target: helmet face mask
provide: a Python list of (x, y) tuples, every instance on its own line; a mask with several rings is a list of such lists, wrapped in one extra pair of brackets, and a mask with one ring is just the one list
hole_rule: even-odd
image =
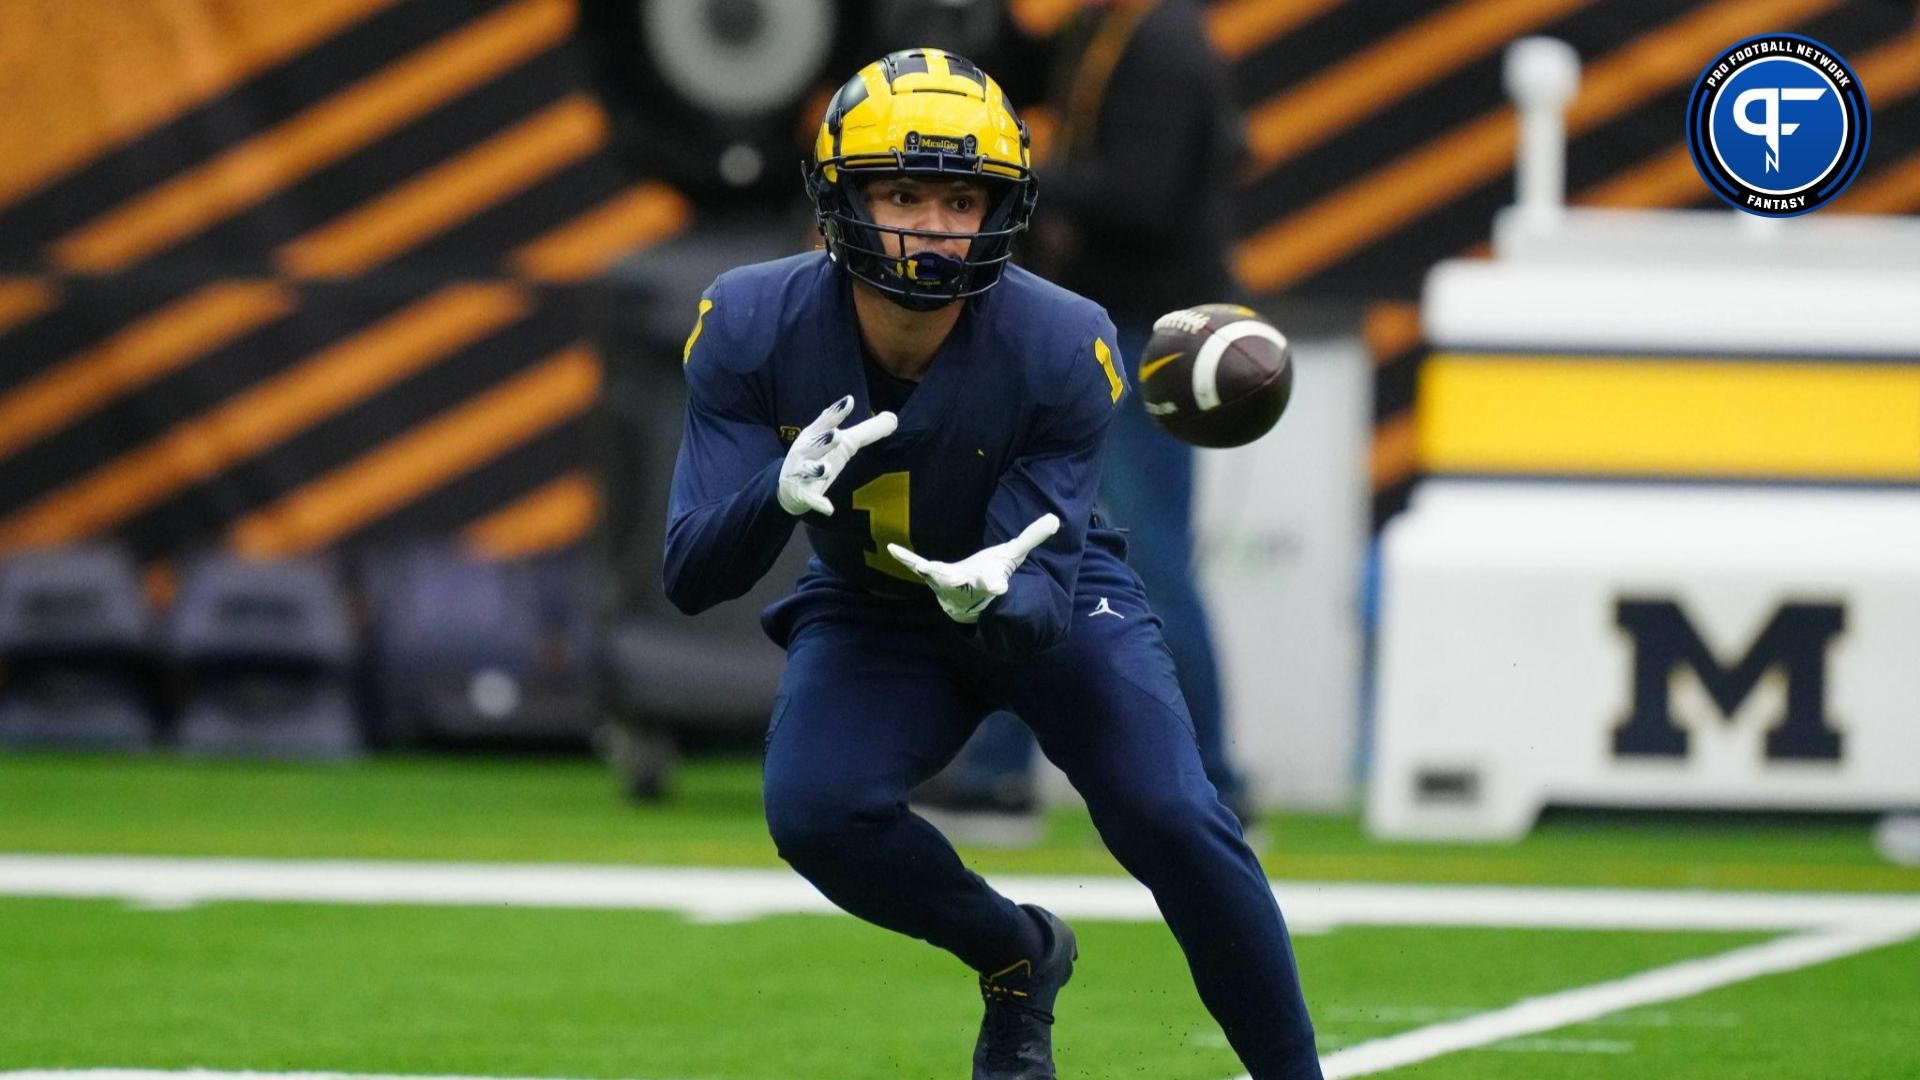
[[(805, 179), (830, 256), (855, 277), (902, 307), (930, 311), (989, 290), (1001, 277), (1015, 236), (1027, 227), (1037, 192), (1029, 164), (1027, 132), (995, 83), (966, 60), (931, 48), (898, 51), (864, 68), (836, 94), (827, 111)], [(989, 193), (989, 208), (977, 233), (950, 233), (881, 225), (873, 219), (864, 190), (868, 182), (903, 175), (934, 181), (966, 180), (981, 184)], [(911, 252), (910, 240), (969, 240), (961, 259), (926, 250)]]

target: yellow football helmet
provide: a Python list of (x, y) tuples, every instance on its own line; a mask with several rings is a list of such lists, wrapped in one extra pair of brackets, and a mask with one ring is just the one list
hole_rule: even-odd
[[(984, 292), (999, 280), (1016, 234), (1028, 227), (1037, 192), (1030, 165), (1029, 134), (997, 83), (964, 58), (931, 47), (897, 51), (860, 69), (831, 99), (818, 135), (806, 185), (831, 257), (853, 275), (905, 307), (924, 311)], [(889, 249), (882, 234), (942, 238), (950, 234), (878, 226), (869, 213), (860, 185), (879, 176), (896, 173), (967, 178), (984, 182), (993, 199), (980, 231), (973, 233), (965, 258), (958, 261), (928, 252), (902, 259), (903, 239)]]

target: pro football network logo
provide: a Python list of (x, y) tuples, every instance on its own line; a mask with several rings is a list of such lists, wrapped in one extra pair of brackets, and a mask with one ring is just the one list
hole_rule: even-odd
[(1832, 200), (1854, 179), (1865, 159), (1870, 135), (1870, 113), (1863, 86), (1845, 61), (1821, 43), (1800, 35), (1781, 33), (1751, 37), (1728, 48), (1709, 64), (1698, 80), (1689, 100), (1687, 119), (1689, 145), (1696, 169), (1719, 197), (1740, 210), (1765, 217), (1789, 217), (1809, 212)]

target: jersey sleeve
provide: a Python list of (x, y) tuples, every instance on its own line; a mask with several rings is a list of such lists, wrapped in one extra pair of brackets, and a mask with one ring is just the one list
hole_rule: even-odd
[(993, 545), (1016, 535), (1046, 512), (1059, 516), (1060, 530), (1032, 552), (1010, 580), (1008, 592), (986, 608), (978, 623), (980, 642), (992, 656), (1009, 660), (1041, 652), (1064, 640), (1071, 626), (1072, 600), (1093, 506), (1099, 490), (1106, 432), (1116, 407), (1127, 390), (1111, 324), (1104, 315), (1073, 345), (1074, 357), (1064, 372), (1065, 393), (1044, 409), (1030, 442), (1005, 473), (988, 505), (986, 542)]
[(731, 313), (720, 310), (728, 303), (715, 284), (702, 298), (699, 317), (683, 356), (687, 395), (684, 433), (672, 479), (663, 570), (664, 590), (677, 608), (691, 615), (744, 593), (774, 564), (790, 538), (796, 519), (778, 506), (778, 475), (785, 453), (777, 437), (767, 389), (750, 358), (739, 356), (737, 336), (727, 331)]

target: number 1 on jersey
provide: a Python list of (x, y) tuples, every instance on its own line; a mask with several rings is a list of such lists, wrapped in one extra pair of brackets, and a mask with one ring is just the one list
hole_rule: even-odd
[(854, 491), (852, 498), (853, 507), (868, 514), (874, 549), (864, 553), (865, 562), (871, 568), (900, 579), (917, 582), (918, 578), (885, 550), (889, 542), (910, 548), (910, 474), (905, 471), (883, 473)]

